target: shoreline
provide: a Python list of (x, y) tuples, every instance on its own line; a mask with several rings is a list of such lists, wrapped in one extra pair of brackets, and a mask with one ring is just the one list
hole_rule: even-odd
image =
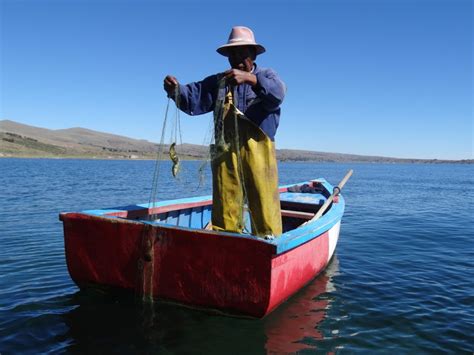
[[(296, 163), (320, 163), (343, 164), (427, 164), (431, 165), (444, 164), (452, 164), (469, 165), (474, 164), (474, 159), (452, 160), (429, 159), (387, 158), (387, 160), (337, 160), (339, 161), (331, 160), (289, 159), (277, 159), (278, 162), (283, 163), (287, 162)], [(24, 156), (4, 155), (0, 152), (0, 159), (34, 159), (69, 160), (86, 160), (109, 161), (156, 161), (156, 158), (136, 157), (138, 158), (114, 157), (77, 156)], [(181, 161), (203, 161), (207, 159), (193, 158), (195, 159), (180, 158)], [(171, 161), (167, 157), (159, 161)]]

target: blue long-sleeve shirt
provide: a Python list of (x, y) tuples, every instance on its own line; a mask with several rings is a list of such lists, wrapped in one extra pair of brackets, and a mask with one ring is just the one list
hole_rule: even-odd
[[(255, 65), (253, 72), (257, 78), (257, 84), (253, 87), (247, 84), (243, 84), (236, 87), (234, 94), (234, 103), (241, 112), (263, 130), (272, 141), (274, 140), (280, 117), (280, 106), (284, 98), (286, 90), (285, 84), (281, 81), (276, 72), (268, 68), (260, 68)], [(207, 77), (201, 81), (179, 86), (180, 98), (180, 109), (190, 115), (198, 115), (207, 113), (213, 111), (218, 93), (218, 82), (221, 76), (218, 74)]]

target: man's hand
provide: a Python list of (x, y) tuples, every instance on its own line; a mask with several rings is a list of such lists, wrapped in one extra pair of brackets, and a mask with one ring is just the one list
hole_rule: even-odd
[(225, 72), (224, 71), (224, 76), (229, 84), (233, 86), (241, 85), (242, 84), (246, 83), (254, 87), (257, 83), (257, 79), (255, 75), (249, 72), (240, 70), (238, 69), (231, 69)]
[(169, 75), (165, 77), (164, 82), (164, 89), (167, 93), (169, 97), (173, 97), (175, 91), (179, 84), (177, 80), (174, 76)]

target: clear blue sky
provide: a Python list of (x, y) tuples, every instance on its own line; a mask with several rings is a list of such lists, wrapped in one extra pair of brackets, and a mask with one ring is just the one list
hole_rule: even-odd
[[(383, 0), (231, 1), (78, 1), (1, 0), (1, 102), (0, 118), (53, 129), (83, 127), (158, 142), (166, 104), (162, 83), (165, 74), (174, 74), (183, 84), (229, 68), (226, 59), (215, 52), (216, 47), (225, 43), (232, 25), (245, 25), (253, 28), (258, 42), (267, 47), (267, 52), (256, 59), (258, 65), (275, 69), (286, 83), (288, 89), (276, 138), (277, 148), (283, 148), (398, 157), (460, 159), (473, 158), (472, 51), (472, 0)], [(209, 125), (210, 115), (192, 118), (182, 114), (183, 141), (202, 145)]]

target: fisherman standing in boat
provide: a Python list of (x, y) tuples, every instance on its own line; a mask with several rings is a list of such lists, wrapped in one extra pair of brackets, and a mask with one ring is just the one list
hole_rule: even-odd
[(179, 109), (190, 115), (199, 115), (214, 111), (215, 119), (215, 143), (211, 148), (213, 183), (213, 195), (212, 226), (213, 230), (242, 233), (244, 228), (244, 206), (247, 202), (252, 228), (252, 234), (260, 236), (279, 236), (282, 232), (282, 227), (278, 185), (278, 174), (274, 140), (280, 117), (280, 107), (286, 91), (285, 85), (272, 69), (258, 67), (255, 62), (257, 56), (265, 52), (265, 48), (256, 42), (252, 30), (242, 26), (232, 27), (228, 42), (217, 49), (218, 53), (228, 58), (231, 68), (225, 72), (209, 76), (201, 81), (183, 85), (173, 76), (169, 75), (164, 78), (164, 88), (168, 96), (178, 101)]

